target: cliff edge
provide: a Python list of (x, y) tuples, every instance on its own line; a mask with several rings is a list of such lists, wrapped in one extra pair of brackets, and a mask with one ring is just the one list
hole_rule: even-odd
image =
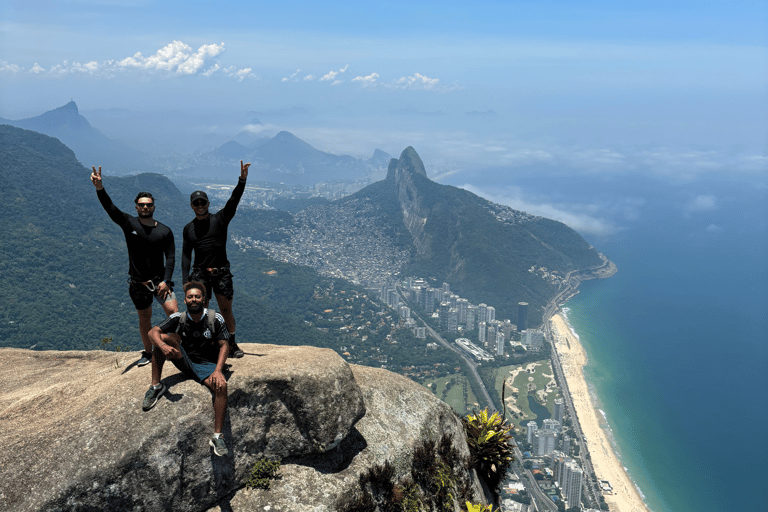
[[(414, 445), (426, 436), (438, 439), (449, 433), (460, 456), (469, 455), (461, 422), (447, 405), (414, 382), (385, 370), (349, 365), (332, 350), (303, 346), (241, 344), (247, 355), (228, 367), (229, 406), (224, 432), (230, 452), (226, 457), (215, 457), (207, 442), (213, 430), (212, 394), (205, 387), (181, 376), (172, 364), (166, 364), (163, 381), (170, 388), (151, 411), (142, 412), (141, 401), (150, 381), (150, 368), (134, 366), (138, 354), (99, 351), (79, 352), (41, 352), (6, 348), (0, 349), (0, 377), (4, 383), (0, 396), (0, 424), (7, 437), (7, 447), (0, 455), (0, 509), (10, 511), (119, 510), (239, 511), (260, 509), (302, 511), (336, 510), (339, 499), (359, 487), (360, 475), (387, 460), (395, 464), (399, 477), (409, 474)], [(254, 462), (264, 457), (282, 460), (280, 475), (268, 490), (244, 488)], [(473, 470), (464, 475), (478, 501), (488, 501)]]

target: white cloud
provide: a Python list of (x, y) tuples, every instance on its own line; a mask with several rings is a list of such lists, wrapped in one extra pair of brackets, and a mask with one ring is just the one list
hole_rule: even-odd
[(297, 69), (293, 74), (288, 77), (284, 77), (281, 81), (284, 82), (291, 81), (295, 81), (297, 76), (301, 70), (299, 69)]
[(311, 74), (309, 74), (302, 79), (305, 81), (313, 81), (315, 78), (315, 76)]
[(587, 233), (604, 236), (618, 233), (622, 229), (610, 221), (584, 212), (583, 210), (598, 212), (602, 209), (596, 205), (555, 205), (546, 202), (540, 203), (535, 203), (523, 198), (523, 191), (517, 188), (506, 189), (503, 191), (482, 189), (472, 185), (466, 184), (460, 187), (493, 202), (511, 207), (530, 214), (544, 217), (562, 222), (580, 233)]
[[(169, 76), (201, 75), (207, 77), (222, 71), (227, 71), (226, 75), (241, 81), (245, 78), (257, 78), (250, 68), (238, 69), (234, 67), (224, 69), (215, 61), (225, 50), (224, 43), (202, 45), (196, 50), (181, 41), (175, 41), (157, 50), (153, 55), (146, 57), (139, 51), (132, 56), (117, 60), (93, 61), (84, 62), (68, 61), (51, 66), (47, 72), (37, 63), (28, 71), (41, 76), (56, 77), (77, 74), (111, 78), (118, 74), (133, 73), (151, 73)], [(0, 72), (17, 72), (23, 69), (18, 66), (0, 60)]]
[(350, 66), (346, 65), (345, 66), (345, 67), (338, 70), (340, 71), (330, 71), (319, 80), (321, 81), (326, 81), (335, 80), (336, 76), (341, 73), (345, 73), (349, 67)]
[(354, 82), (360, 82), (361, 86), (365, 87), (369, 87), (375, 85), (378, 78), (379, 78), (379, 74), (375, 72), (367, 76), (358, 76), (351, 80)]
[(9, 63), (3, 60), (0, 60), (0, 73), (17, 73), (23, 70), (18, 65)]
[(723, 231), (723, 228), (719, 226), (714, 224), (711, 224), (706, 228), (706, 232), (711, 233), (719, 233)]
[(713, 210), (717, 208), (717, 201), (715, 196), (711, 195), (699, 195), (686, 203), (684, 207), (685, 212), (689, 214), (705, 212)]
[(413, 76), (407, 77), (402, 77), (391, 84), (394, 87), (403, 89), (426, 90), (434, 89), (438, 85), (439, 79), (430, 78), (417, 72)]

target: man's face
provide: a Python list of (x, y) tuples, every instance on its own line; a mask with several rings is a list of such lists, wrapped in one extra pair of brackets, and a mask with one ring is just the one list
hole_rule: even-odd
[(194, 200), (191, 204), (191, 208), (192, 208), (196, 216), (204, 216), (208, 214), (209, 203), (207, 200), (200, 198)]
[(140, 218), (152, 218), (154, 211), (154, 203), (152, 198), (144, 197), (140, 197), (136, 205), (136, 209)]
[(185, 302), (188, 312), (195, 314), (200, 313), (203, 309), (204, 296), (201, 290), (197, 288), (189, 288), (185, 294)]

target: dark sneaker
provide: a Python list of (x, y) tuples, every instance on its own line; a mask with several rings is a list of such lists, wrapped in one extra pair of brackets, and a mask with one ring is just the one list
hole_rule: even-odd
[(150, 363), (152, 358), (152, 352), (142, 351), (142, 357), (138, 360), (137, 365), (137, 366), (141, 367), (146, 365)]
[(210, 446), (213, 447), (214, 453), (218, 456), (224, 456), (228, 454), (228, 450), (223, 437), (214, 438), (209, 439)]
[(244, 357), (244, 351), (241, 349), (239, 347), (236, 343), (230, 343), (230, 346), (229, 357), (240, 358)]
[(147, 411), (154, 407), (158, 400), (161, 396), (167, 389), (164, 384), (160, 383), (160, 387), (156, 389), (151, 385), (148, 391), (147, 391), (143, 400), (142, 407), (143, 411)]

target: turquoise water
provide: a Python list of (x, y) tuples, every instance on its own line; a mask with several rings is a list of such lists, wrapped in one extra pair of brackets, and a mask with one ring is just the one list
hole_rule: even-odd
[(768, 293), (765, 203), (761, 201), (742, 203), (730, 218), (727, 211), (720, 212), (719, 229), (697, 236), (688, 218), (676, 222), (661, 209), (657, 219), (607, 239), (593, 242), (617, 264), (620, 270), (613, 278), (582, 283), (581, 293), (566, 305), (571, 308), (568, 319), (588, 352), (589, 362), (585, 370), (587, 380), (594, 388), (618, 446), (619, 455), (653, 512), (707, 512), (768, 510), (768, 376)]

